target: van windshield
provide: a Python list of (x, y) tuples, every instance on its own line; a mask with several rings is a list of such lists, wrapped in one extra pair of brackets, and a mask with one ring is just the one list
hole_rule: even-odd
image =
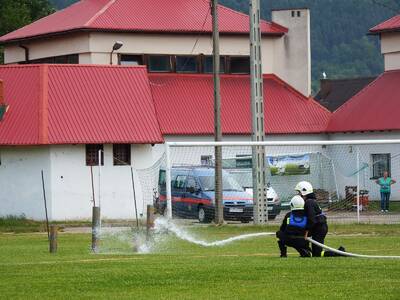
[[(223, 190), (226, 191), (240, 191), (240, 192), (244, 191), (242, 187), (238, 184), (234, 178), (230, 176), (224, 175), (223, 178)], [(202, 187), (204, 191), (214, 191), (215, 189), (215, 177), (213, 176), (199, 176), (199, 179)]]

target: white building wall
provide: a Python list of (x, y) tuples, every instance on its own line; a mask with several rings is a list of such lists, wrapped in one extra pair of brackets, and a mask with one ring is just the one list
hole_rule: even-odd
[[(54, 219), (61, 220), (74, 219), (88, 219), (91, 217), (92, 201), (92, 188), (90, 167), (86, 166), (85, 155), (85, 145), (61, 145), (51, 147), (51, 155), (53, 184), (52, 188), (53, 205), (52, 209)], [(131, 166), (114, 166), (112, 145), (104, 145), (104, 166), (99, 167), (97, 166), (93, 167), (93, 174), (96, 205), (100, 203), (102, 219), (133, 219), (135, 215), (134, 201), (131, 177)], [(151, 166), (153, 162), (152, 158), (151, 145), (132, 145), (131, 160), (134, 171), (134, 177), (136, 192), (138, 211), (139, 216), (145, 212), (140, 182), (137, 174), (136, 169)]]
[(400, 51), (398, 52), (392, 53), (388, 53), (384, 55), (384, 57), (385, 71), (400, 70)]
[(51, 188), (52, 182), (50, 168), (50, 156), (48, 147), (36, 147), (24, 146), (22, 147), (0, 147), (0, 154), (1, 163), (0, 168), (0, 216), (12, 215), (17, 216), (23, 214), (28, 218), (43, 220), (45, 219), (45, 213), (41, 175), (41, 170), (44, 170), (44, 175), (48, 210), (50, 219), (52, 219), (52, 201)]
[(400, 69), (400, 33), (396, 32), (392, 32), (394, 33), (382, 33), (381, 36), (381, 52), (384, 56), (385, 71), (396, 70)]
[[(29, 49), (29, 59), (31, 60), (49, 57), (72, 54), (89, 53), (89, 33), (79, 33), (77, 34), (72, 34), (56, 37), (31, 41), (30, 42), (20, 43)], [(6, 45), (4, 51), (4, 60), (5, 64), (21, 62), (25, 61), (25, 50), (17, 45), (12, 44), (10, 45)]]

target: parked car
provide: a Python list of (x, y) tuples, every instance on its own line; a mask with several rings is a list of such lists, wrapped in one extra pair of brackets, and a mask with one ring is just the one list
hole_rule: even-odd
[[(197, 218), (200, 222), (205, 223), (211, 222), (215, 215), (215, 173), (213, 168), (205, 167), (173, 167), (171, 173), (172, 210), (174, 215), (183, 218)], [(225, 220), (236, 220), (244, 222), (250, 222), (253, 218), (253, 202), (252, 195), (244, 190), (237, 182), (232, 175), (223, 170), (223, 208)], [(165, 170), (161, 169), (159, 175), (159, 179), (158, 196), (155, 200), (154, 206), (159, 213), (164, 213), (167, 205), (166, 200), (166, 189)]]

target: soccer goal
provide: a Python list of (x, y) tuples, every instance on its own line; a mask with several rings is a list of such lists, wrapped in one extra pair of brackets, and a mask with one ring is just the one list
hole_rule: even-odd
[(168, 142), (164, 145), (158, 145), (154, 151), (155, 162), (153, 167), (136, 171), (140, 179), (144, 207), (148, 204), (154, 205), (157, 213), (176, 219), (205, 223), (213, 222), (215, 215), (215, 161), (214, 154), (216, 145), (222, 147), (223, 217), (226, 222), (253, 222), (254, 216), (252, 161), (252, 147), (259, 146), (265, 147), (265, 169), (267, 186), (265, 188), (267, 203), (259, 209), (267, 213), (269, 222), (278, 222), (289, 209), (289, 201), (295, 194), (294, 186), (300, 181), (309, 181), (313, 185), (316, 198), (320, 206), (328, 215), (331, 222), (345, 223), (356, 222), (392, 223), (400, 221), (400, 194), (397, 184), (392, 185), (388, 211), (381, 212), (381, 188), (376, 182), (387, 171), (394, 180), (400, 179), (400, 140), (353, 140), (351, 141), (289, 141), (245, 142)]

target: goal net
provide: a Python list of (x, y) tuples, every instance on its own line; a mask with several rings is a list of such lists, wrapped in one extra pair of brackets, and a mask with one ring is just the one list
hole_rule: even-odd
[[(288, 210), (290, 199), (296, 194), (294, 187), (299, 181), (308, 181), (313, 185), (315, 195), (319, 205), (328, 215), (332, 222), (365, 222), (388, 223), (397, 222), (396, 214), (400, 197), (395, 184), (392, 188), (389, 212), (381, 213), (380, 198), (380, 187), (376, 182), (387, 170), (394, 180), (399, 174), (400, 145), (393, 141), (356, 141), (342, 142), (326, 141), (324, 142), (266, 142), (262, 144), (265, 148), (266, 174), (266, 190), (268, 217), (269, 221), (278, 222)], [(187, 222), (198, 222), (207, 223), (212, 222), (215, 216), (215, 150), (216, 144), (211, 142), (207, 143), (172, 143), (158, 146), (156, 163), (151, 167), (137, 171), (143, 193), (143, 205), (154, 205), (158, 213)], [(217, 144), (222, 147), (222, 168), (224, 220), (228, 222), (253, 222), (253, 201), (252, 150), (253, 144), (249, 142), (229, 142)], [(168, 179), (171, 189), (167, 190)], [(168, 210), (170, 203), (172, 215)]]

